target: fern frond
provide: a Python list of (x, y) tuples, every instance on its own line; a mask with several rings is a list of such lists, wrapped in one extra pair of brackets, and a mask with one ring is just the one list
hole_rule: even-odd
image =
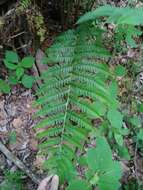
[[(101, 117), (98, 111), (98, 107), (95, 107), (93, 103), (96, 101), (106, 104), (107, 108), (116, 106), (116, 100), (113, 99), (108, 86), (108, 78), (111, 74), (107, 66), (100, 63), (94, 58), (102, 56), (107, 57), (108, 52), (99, 41), (96, 47), (96, 38), (89, 36), (84, 35), (86, 34), (79, 35), (79, 29), (76, 31), (71, 30), (56, 39), (55, 44), (53, 45), (47, 50), (48, 60), (54, 63), (52, 67), (42, 74), (41, 79), (43, 83), (37, 91), (38, 98), (35, 104), (42, 108), (36, 113), (36, 116), (47, 116), (36, 125), (37, 128), (45, 128), (37, 136), (38, 138), (43, 139), (41, 146), (41, 151), (47, 148), (48, 150), (48, 159), (45, 164), (47, 168), (58, 174), (62, 178), (68, 180), (66, 175), (77, 175), (73, 166), (73, 161), (77, 161), (75, 151), (77, 148), (81, 150), (85, 142), (88, 141), (88, 136), (91, 131), (96, 131), (92, 123), (91, 118), (101, 118)], [(99, 75), (105, 75), (105, 79), (99, 81)], [(94, 36), (95, 31), (91, 26), (90, 33)], [(101, 35), (102, 31), (97, 31), (97, 35)], [(68, 170), (73, 171), (73, 173), (67, 174)], [(43, 151), (44, 155), (45, 151)]]
[(133, 8), (127, 7), (123, 8), (111, 6), (110, 5), (107, 5), (100, 7), (95, 10), (87, 13), (78, 20), (77, 24), (79, 24), (90, 21), (94, 20), (100, 17), (108, 17), (107, 23), (114, 23), (118, 25), (121, 24), (136, 25), (142, 25), (143, 23), (143, 8)]
[(31, 0), (20, 0), (19, 5), (19, 9), (22, 11), (28, 8), (31, 4)]

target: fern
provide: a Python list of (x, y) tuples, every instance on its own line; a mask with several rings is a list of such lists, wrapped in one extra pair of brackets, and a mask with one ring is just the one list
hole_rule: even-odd
[(110, 55), (106, 48), (100, 42), (96, 40), (99, 35), (101, 40), (103, 31), (93, 26), (88, 27), (88, 34), (87, 31), (87, 25), (79, 27), (76, 30), (70, 30), (58, 37), (55, 42), (47, 51), (47, 59), (49, 63), (53, 63), (55, 64), (42, 74), (41, 79), (43, 83), (37, 91), (38, 98), (35, 104), (41, 108), (36, 114), (36, 116), (44, 116), (44, 118), (38, 123), (36, 127), (45, 129), (38, 133), (38, 138), (43, 140), (40, 145), (41, 150), (43, 153), (48, 152), (48, 158), (44, 166), (51, 172), (60, 175), (61, 181), (66, 180), (68, 181), (77, 175), (76, 169), (74, 166), (77, 160), (75, 152), (77, 149), (82, 150), (84, 144), (88, 139), (89, 133), (96, 131), (96, 130), (92, 123), (92, 118), (101, 118), (100, 114), (98, 111), (98, 107), (95, 107), (94, 102), (97, 101), (104, 103), (107, 108), (117, 108), (118, 105), (116, 99), (113, 99), (110, 93), (107, 82), (110, 76), (112, 75), (108, 67), (101, 62), (99, 58), (102, 57), (109, 57)]
[(24, 8), (22, 9), (26, 9), (31, 3), (31, 0), (21, 0), (20, 3), (20, 5)]
[(31, 4), (31, 0), (20, 0), (19, 5), (17, 10), (23, 11), (28, 8)]
[(94, 21), (104, 16), (106, 24), (107, 23), (114, 23), (116, 27), (115, 28), (115, 37), (117, 45), (119, 44), (119, 48), (121, 45), (121, 41), (125, 40), (126, 43), (131, 47), (137, 47), (137, 45), (134, 39), (142, 34), (142, 32), (139, 27), (137, 29), (137, 26), (143, 25), (143, 8), (131, 8), (129, 7), (121, 8), (108, 5), (97, 8), (96, 10), (87, 13), (79, 19), (77, 23), (79, 24), (89, 22)]
[(143, 23), (143, 8), (128, 8), (130, 7), (120, 8), (108, 5), (106, 5), (101, 7), (100, 7), (93, 11), (87, 13), (79, 19), (77, 23), (79, 24), (90, 21), (94, 20), (100, 17), (108, 17), (108, 18), (107, 22), (111, 22), (109, 23), (115, 22), (113, 23), (120, 25), (118, 24), (122, 24), (137, 25), (142, 25)]

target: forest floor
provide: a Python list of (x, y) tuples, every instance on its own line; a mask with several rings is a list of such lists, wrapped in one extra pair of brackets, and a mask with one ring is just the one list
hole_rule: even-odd
[[(26, 164), (26, 166), (40, 175), (40, 170), (42, 162), (43, 161), (41, 157), (37, 155), (37, 147), (38, 143), (35, 137), (35, 132), (33, 128), (37, 122), (37, 120), (32, 117), (35, 112), (34, 108), (32, 106), (33, 100), (34, 102), (34, 97), (32, 94), (31, 90), (27, 90), (23, 89), (18, 86), (13, 89), (11, 94), (5, 96), (1, 95), (0, 96), (0, 138), (3, 143), (3, 144), (7, 145), (7, 148), (25, 164)], [(17, 167), (1, 153), (0, 154), (0, 182), (4, 181), (4, 177), (3, 172), (8, 170), (15, 171), (17, 170)], [(27, 185), (27, 190), (33, 189), (31, 180), (28, 180)], [(27, 181), (27, 177), (26, 180)]]
[[(18, 158), (35, 174), (41, 178), (44, 178), (45, 176), (42, 169), (42, 165), (45, 159), (44, 157), (38, 154), (38, 141), (36, 138), (36, 129), (33, 128), (39, 121), (33, 117), (36, 110), (33, 106), (33, 102), (35, 101), (35, 97), (33, 94), (34, 89), (27, 90), (19, 85), (15, 85), (12, 89), (11, 93), (7, 95), (0, 94), (0, 140), (8, 149), (11, 152)], [(126, 143), (131, 154), (136, 160), (126, 161), (122, 159), (122, 163), (124, 170), (124, 175), (123, 180), (125, 184), (128, 180), (128, 179), (136, 177), (136, 173), (141, 180), (143, 180), (143, 156), (140, 152), (136, 152), (135, 147), (132, 141), (132, 138), (127, 138)], [(126, 99), (122, 100), (124, 107), (129, 106), (127, 102), (134, 98), (142, 100), (143, 99), (142, 88), (141, 88), (135, 93), (134, 91), (130, 92), (125, 88), (128, 86), (123, 86), (123, 83), (130, 81), (135, 82), (139, 79), (137, 78), (133, 80), (129, 77), (125, 79), (127, 81), (120, 82), (120, 98), (126, 96)], [(7, 158), (4, 154), (0, 152), (0, 183), (4, 181), (5, 177), (4, 176), (5, 171), (9, 170), (12, 171), (17, 171), (17, 166)], [(131, 60), (131, 65), (133, 61), (139, 62), (143, 52), (129, 50), (126, 55), (120, 55), (114, 59), (114, 63), (119, 63), (126, 64), (127, 60)], [(51, 21), (51, 26), (47, 29), (50, 30), (49, 36), (41, 46), (40, 48), (43, 49), (51, 45), (52, 41), (56, 34), (60, 32), (61, 27)], [(37, 190), (37, 185), (31, 179), (24, 175), (23, 180), (26, 190)], [(38, 75), (37, 71), (33, 70), (34, 75)], [(41, 72), (44, 68), (40, 68)], [(32, 46), (30, 50), (33, 48)]]

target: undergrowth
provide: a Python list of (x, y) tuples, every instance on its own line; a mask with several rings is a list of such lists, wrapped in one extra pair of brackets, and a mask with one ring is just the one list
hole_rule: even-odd
[(7, 171), (6, 170), (3, 183), (0, 184), (0, 190), (23, 190), (23, 186), (22, 179), (21, 179), (23, 175), (23, 173), (18, 171), (15, 172)]
[[(56, 38), (54, 43), (47, 51), (47, 57), (44, 58), (43, 63), (54, 63), (47, 71), (43, 73), (40, 79), (43, 83), (37, 91), (38, 98), (35, 104), (41, 108), (36, 114), (37, 117), (44, 117), (39, 124), (35, 127), (44, 129), (36, 135), (42, 141), (39, 145), (41, 151), (47, 158), (43, 168), (52, 174), (58, 174), (62, 183), (66, 182), (70, 185), (66, 188), (69, 190), (83, 189), (87, 190), (97, 186), (101, 190), (114, 190), (119, 189), (120, 185), (119, 179), (121, 179), (122, 171), (120, 161), (113, 161), (112, 152), (108, 142), (116, 143), (112, 150), (118, 152), (123, 148), (128, 157), (127, 149), (124, 142), (124, 137), (129, 133), (128, 129), (124, 127), (124, 115), (121, 111), (118, 95), (117, 77), (124, 77), (125, 71), (124, 67), (119, 66), (114, 70), (111, 69), (110, 65), (106, 64), (109, 58), (112, 59), (112, 54), (106, 47), (106, 24), (110, 24), (114, 25), (114, 37), (119, 44), (124, 40), (127, 47), (137, 47), (136, 38), (142, 34), (140, 27), (143, 23), (143, 10), (140, 8), (135, 9), (131, 8), (118, 8), (106, 5), (86, 14), (79, 19), (77, 23), (79, 25), (76, 29), (68, 31)], [(85, 172), (79, 172), (82, 167)]]
[[(125, 143), (125, 138), (129, 135), (133, 135), (133, 140), (136, 145), (136, 149), (142, 149), (143, 141), (143, 133), (141, 117), (136, 114), (143, 112), (143, 102), (131, 97), (133, 100), (134, 111), (130, 114), (127, 110), (123, 110), (121, 99), (122, 94), (119, 90), (122, 80), (128, 74), (124, 65), (111, 65), (111, 61), (121, 50), (131, 48), (138, 48), (142, 46), (138, 42), (138, 37), (142, 36), (143, 14), (143, 8), (119, 8), (107, 5), (87, 13), (78, 20), (75, 29), (68, 30), (56, 38), (54, 44), (46, 50), (46, 55), (43, 59), (43, 64), (49, 64), (48, 70), (42, 73), (38, 80), (42, 83), (36, 93), (37, 99), (34, 104), (39, 108), (34, 117), (40, 117), (41, 121), (34, 127), (39, 131), (37, 135), (39, 142), (40, 153), (47, 157), (43, 168), (48, 171), (48, 174), (57, 174), (60, 178), (60, 183), (68, 190), (90, 190), (97, 187), (100, 190), (118, 190), (121, 186), (121, 182), (123, 171), (121, 162), (122, 158), (129, 160), (131, 159)], [(19, 61), (18, 55), (13, 52), (8, 52), (4, 64), (15, 73), (19, 83), (23, 83), (24, 72), (26, 68), (31, 68), (34, 63), (34, 59), (30, 56)], [(112, 40), (111, 42), (106, 26), (112, 26)], [(26, 7), (30, 1), (22, 1), (21, 7)], [(29, 86), (30, 81), (26, 79), (26, 87), (30, 88), (33, 83)], [(140, 180), (137, 178), (137, 186), (135, 183), (135, 188), (139, 188)], [(0, 80), (0, 85), (5, 86), (5, 81)], [(9, 92), (9, 85), (4, 91)], [(132, 183), (126, 186), (127, 190), (131, 185)], [(94, 4), (91, 0), (89, 6)], [(85, 1), (86, 7), (89, 2)], [(109, 47), (108, 41), (113, 48)], [(40, 19), (39, 23), (44, 23)], [(129, 124), (132, 128), (127, 128)]]

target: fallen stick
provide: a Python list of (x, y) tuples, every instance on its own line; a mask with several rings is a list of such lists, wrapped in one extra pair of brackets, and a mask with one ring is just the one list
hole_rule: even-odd
[(30, 177), (32, 181), (39, 185), (39, 184), (41, 181), (36, 175), (32, 173), (32, 171), (23, 164), (21, 160), (20, 160), (8, 150), (6, 146), (0, 141), (0, 151), (12, 162), (20, 169), (29, 177)]

